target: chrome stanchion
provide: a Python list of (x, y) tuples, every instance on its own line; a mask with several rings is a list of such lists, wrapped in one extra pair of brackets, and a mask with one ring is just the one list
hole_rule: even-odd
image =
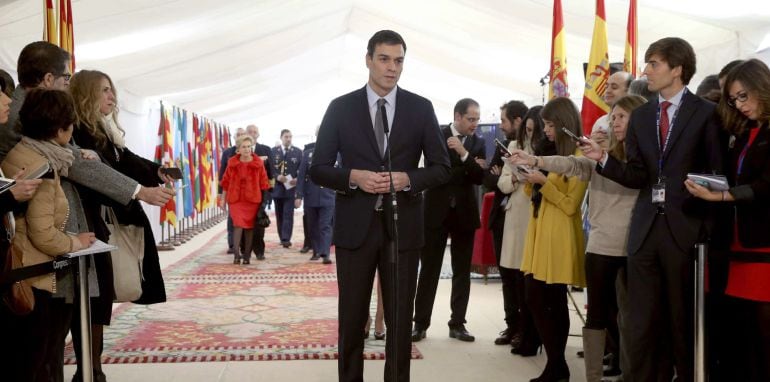
[(696, 244), (697, 253), (695, 285), (695, 345), (694, 360), (695, 382), (706, 382), (706, 369), (705, 364), (706, 360), (705, 353), (705, 293), (704, 289), (707, 248), (705, 242)]
[(91, 344), (92, 332), (91, 334), (90, 303), (87, 269), (87, 256), (79, 256), (78, 261), (79, 300), (80, 318), (81, 344), (81, 373), (83, 382), (93, 382), (93, 368)]

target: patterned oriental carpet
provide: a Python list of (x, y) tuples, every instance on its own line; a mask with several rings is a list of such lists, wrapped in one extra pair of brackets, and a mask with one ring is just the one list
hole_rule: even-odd
[[(232, 255), (226, 255), (226, 233), (218, 234), (201, 248), (163, 271), (169, 302), (147, 306), (125, 303), (114, 311), (111, 325), (105, 329), (105, 343), (102, 362), (106, 364), (278, 360), (337, 359), (337, 290), (335, 265), (324, 265), (319, 261), (309, 261), (309, 254), (300, 254), (297, 245), (289, 249), (279, 248), (275, 227), (270, 227), (266, 236), (268, 248), (265, 261), (257, 261), (252, 257), (251, 266), (232, 265)], [(365, 345), (364, 359), (384, 359), (385, 341), (376, 341), (371, 334)], [(64, 364), (76, 364), (72, 344), (67, 344)], [(296, 220), (300, 225), (295, 232), (296, 241), (302, 236), (301, 213)], [(412, 358), (423, 358), (413, 345)], [(372, 298), (372, 317), (377, 299)]]

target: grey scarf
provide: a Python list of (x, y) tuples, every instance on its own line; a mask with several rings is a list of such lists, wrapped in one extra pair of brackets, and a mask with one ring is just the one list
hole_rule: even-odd
[(23, 135), (21, 142), (45, 158), (53, 169), (61, 176), (67, 177), (68, 171), (74, 160), (74, 156), (72, 150), (51, 141), (43, 141), (32, 139)]

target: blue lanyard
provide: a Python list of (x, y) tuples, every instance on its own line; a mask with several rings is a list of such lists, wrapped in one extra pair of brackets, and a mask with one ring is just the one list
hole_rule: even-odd
[(672, 118), (670, 119), (669, 128), (666, 137), (666, 139), (662, 147), (660, 140), (660, 121), (661, 109), (660, 102), (657, 109), (656, 118), (656, 130), (655, 132), (660, 153), (658, 164), (658, 176), (660, 176), (662, 169), (664, 159), (664, 155), (673, 131), (674, 123), (677, 117), (682, 105), (684, 98), (688, 91), (686, 87), (685, 87), (681, 96), (679, 105), (677, 107)]
[[(753, 142), (752, 135), (752, 131), (750, 128), (748, 131), (748, 139), (746, 144), (739, 155), (738, 162), (737, 175), (740, 176), (742, 172), (742, 168), (744, 160), (748, 150)], [(760, 127), (755, 128), (757, 129), (754, 138), (758, 135)]]

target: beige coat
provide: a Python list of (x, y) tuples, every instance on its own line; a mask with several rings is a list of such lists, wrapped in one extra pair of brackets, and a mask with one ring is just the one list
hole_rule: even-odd
[[(523, 258), (524, 242), (529, 221), (530, 207), (530, 197), (524, 193), (524, 183), (514, 182), (517, 178), (518, 171), (511, 165), (506, 162), (503, 168), (497, 184), (498, 188), (505, 194), (508, 194), (507, 204), (504, 207), (505, 213), (505, 217), (500, 259), (500, 266), (511, 269), (520, 269)], [(508, 147), (509, 151), (517, 148), (516, 141), (511, 141)], [(525, 145), (525, 151), (531, 154), (530, 145)]]
[[(34, 265), (50, 261), (55, 257), (85, 248), (75, 236), (64, 233), (64, 229), (70, 214), (68, 201), (61, 187), (59, 175), (55, 174), (55, 179), (44, 179), (32, 199), (28, 201), (28, 206), (26, 212), (15, 216), (16, 229), (13, 241), (14, 250), (22, 252), (22, 262), (24, 266)], [(31, 169), (40, 167), (47, 160), (25, 145), (18, 143), (8, 154), (2, 164), (3, 172), (10, 174), (15, 174), (23, 168)], [(56, 292), (56, 279), (54, 273), (50, 273), (30, 279), (33, 287), (51, 292)]]

